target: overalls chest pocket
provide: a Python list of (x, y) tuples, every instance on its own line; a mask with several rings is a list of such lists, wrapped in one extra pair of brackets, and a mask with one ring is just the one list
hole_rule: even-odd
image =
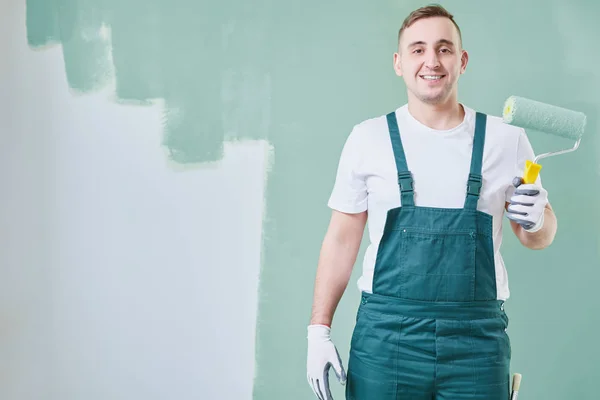
[(477, 237), (475, 230), (464, 230), (442, 231), (407, 227), (400, 230), (401, 245), (397, 257), (400, 277), (399, 296), (403, 298), (426, 301), (473, 301), (475, 297)]

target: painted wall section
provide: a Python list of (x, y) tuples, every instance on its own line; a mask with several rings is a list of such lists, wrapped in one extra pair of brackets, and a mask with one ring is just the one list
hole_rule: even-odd
[[(529, 251), (516, 242), (507, 222), (504, 232), (503, 253), (508, 269), (512, 296), (506, 307), (510, 320), (513, 357), (512, 371), (523, 373), (522, 399), (596, 399), (600, 371), (595, 364), (600, 352), (595, 332), (600, 326), (596, 285), (600, 277), (600, 213), (598, 116), (600, 112), (598, 65), (600, 57), (593, 49), (600, 30), (596, 21), (600, 6), (590, 1), (510, 1), (499, 2), (452, 0), (441, 2), (457, 17), (470, 58), (466, 74), (461, 77), (459, 96), (462, 101), (483, 112), (500, 116), (505, 98), (515, 94), (582, 111), (588, 115), (588, 130), (577, 153), (545, 160), (542, 177), (559, 220), (559, 233), (553, 246), (542, 252)], [(314, 398), (306, 381), (306, 326), (309, 319), (314, 275), (320, 247), (330, 214), (325, 206), (332, 187), (340, 150), (353, 125), (365, 119), (387, 113), (406, 101), (405, 86), (392, 70), (392, 54), (396, 48), (396, 33), (409, 11), (429, 3), (425, 1), (343, 2), (280, 2), (275, 11), (280, 17), (273, 26), (271, 75), (274, 101), (272, 123), (276, 162), (269, 180), (265, 258), (261, 280), (255, 400), (293, 399), (302, 400)], [(336, 313), (332, 335), (345, 363), (359, 298), (355, 283), (361, 268), (362, 250), (349, 286)], [(528, 134), (538, 153), (574, 144), (531, 130)], [(343, 390), (331, 373), (334, 399), (344, 399)]]
[[(27, 42), (25, 3), (0, 6), (3, 58), (0, 117), (2, 206), (0, 210), (0, 344), (1, 368), (0, 398), (19, 400), (182, 399), (251, 398), (253, 381), (257, 299), (266, 177), (272, 152), (266, 141), (250, 139), (219, 144), (221, 156), (201, 165), (181, 166), (166, 158), (162, 141), (166, 102), (159, 98), (140, 105), (114, 102), (115, 81), (99, 85), (95, 79), (105, 61), (101, 53), (85, 53), (86, 43), (71, 51), (51, 42), (33, 52)], [(105, 21), (74, 26), (69, 37), (98, 37)], [(191, 113), (186, 117), (198, 121), (204, 115)], [(243, 371), (229, 384), (233, 369)]]
[(270, 79), (265, 51), (269, 46), (264, 18), (271, 16), (269, 0), (250, 3), (232, 0), (216, 2), (185, 0), (172, 1), (156, 0), (27, 0), (27, 41), (32, 48), (43, 48), (54, 43), (61, 43), (68, 86), (72, 91), (87, 93), (104, 88), (109, 81), (115, 84), (114, 98), (119, 103), (145, 104), (159, 98), (164, 104), (162, 120), (164, 125), (163, 143), (170, 159), (179, 164), (198, 164), (221, 159), (224, 154), (224, 141), (229, 140), (266, 138), (270, 123)]

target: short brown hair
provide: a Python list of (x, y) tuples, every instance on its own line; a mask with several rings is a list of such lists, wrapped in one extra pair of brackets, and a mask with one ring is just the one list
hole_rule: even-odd
[(444, 17), (450, 19), (453, 23), (458, 31), (460, 41), (462, 47), (462, 36), (461, 31), (452, 14), (448, 12), (445, 8), (438, 4), (430, 4), (430, 5), (422, 7), (413, 11), (407, 16), (402, 25), (398, 33), (398, 44), (404, 30), (409, 27), (415, 22), (421, 19), (432, 17)]

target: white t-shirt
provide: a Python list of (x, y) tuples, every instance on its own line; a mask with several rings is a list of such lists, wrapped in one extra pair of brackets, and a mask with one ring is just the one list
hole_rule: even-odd
[[(346, 141), (341, 154), (334, 186), (328, 204), (330, 208), (346, 213), (368, 212), (369, 245), (364, 258), (362, 275), (357, 282), (360, 291), (371, 292), (374, 267), (378, 246), (383, 232), (387, 210), (401, 206), (396, 167), (385, 114), (365, 121), (355, 126)], [(463, 105), (465, 116), (461, 124), (450, 130), (437, 130), (429, 128), (412, 117), (406, 104), (395, 111), (408, 168), (413, 173), (415, 206), (454, 208), (464, 208), (466, 188), (470, 167), (475, 124), (475, 110)], [(502, 238), (502, 220), (505, 210), (505, 202), (509, 201), (514, 191), (512, 181), (515, 176), (521, 176), (527, 159), (533, 160), (534, 154), (524, 129), (504, 123), (500, 117), (488, 115), (482, 166), (483, 182), (477, 209), (493, 216), (493, 237), (498, 299), (505, 300), (509, 298), (509, 291), (507, 274), (500, 250)]]

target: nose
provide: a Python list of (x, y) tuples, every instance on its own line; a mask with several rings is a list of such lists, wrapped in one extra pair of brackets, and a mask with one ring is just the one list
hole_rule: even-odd
[(438, 57), (437, 52), (433, 51), (431, 53), (430, 51), (425, 61), (425, 66), (431, 69), (435, 69), (439, 67), (440, 65)]

